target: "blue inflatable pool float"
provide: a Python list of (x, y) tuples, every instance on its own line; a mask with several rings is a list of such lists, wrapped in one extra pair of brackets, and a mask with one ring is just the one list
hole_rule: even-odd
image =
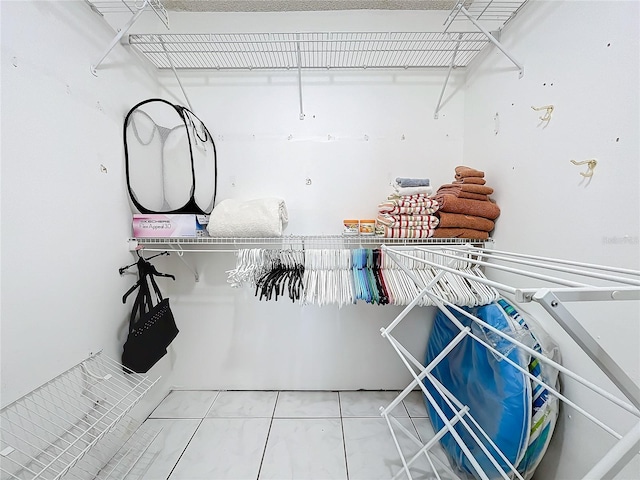
[[(432, 371), (433, 376), (462, 403), (470, 408), (469, 412), (513, 466), (517, 466), (527, 450), (531, 422), (532, 394), (530, 381), (526, 375), (507, 362), (497, 356), (477, 341), (467, 335)], [(428, 343), (425, 366), (429, 364), (461, 331), (442, 311), (438, 311)], [(479, 478), (474, 467), (451, 434), (447, 433), (441, 439), (441, 443), (452, 464), (464, 478)], [(511, 331), (512, 325), (497, 303), (483, 306), (463, 309), (501, 331)], [(477, 461), (489, 478), (501, 478), (497, 469), (463, 425), (459, 423), (454, 427)], [(492, 340), (498, 340), (496, 348), (526, 371), (529, 359), (505, 340), (493, 335)], [(448, 419), (454, 418), (453, 412), (429, 380), (425, 378), (424, 385)], [(508, 465), (474, 426), (469, 418), (464, 418), (505, 472), (510, 473)], [(484, 330), (477, 324), (462, 314), (451, 309), (451, 313), (465, 326), (471, 326), (472, 332), (482, 339), (486, 339)], [(425, 396), (426, 407), (435, 431), (439, 431), (445, 424)]]

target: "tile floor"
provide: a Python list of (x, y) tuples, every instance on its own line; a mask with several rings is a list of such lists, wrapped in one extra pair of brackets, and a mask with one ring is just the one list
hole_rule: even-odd
[[(295, 392), (285, 391), (172, 391), (153, 412), (142, 427), (163, 429), (146, 452), (154, 459), (142, 478), (148, 480), (239, 480), (252, 479), (337, 480), (341, 479), (358, 480), (391, 479), (401, 468), (401, 461), (386, 423), (379, 413), (379, 407), (388, 405), (399, 392), (387, 391)], [(434, 435), (419, 392), (411, 392), (393, 412), (401, 425), (425, 442)], [(435, 479), (423, 455), (411, 469), (413, 478)], [(398, 435), (399, 441), (404, 452), (415, 453), (419, 448), (405, 435)], [(407, 478), (403, 472), (398, 478)]]

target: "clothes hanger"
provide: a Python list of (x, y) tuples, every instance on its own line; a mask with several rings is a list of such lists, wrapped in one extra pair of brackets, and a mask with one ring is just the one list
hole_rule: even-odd
[(149, 262), (150, 259), (160, 256), (169, 255), (169, 252), (163, 252), (146, 259), (140, 254), (140, 250), (135, 251), (139, 258), (137, 262), (128, 266), (122, 268), (129, 268), (137, 264), (139, 273), (139, 280), (122, 296), (122, 302), (126, 303), (127, 298), (141, 285), (142, 281), (146, 281), (147, 275), (172, 278), (175, 282), (175, 276), (170, 274), (166, 274), (158, 272), (154, 265)]

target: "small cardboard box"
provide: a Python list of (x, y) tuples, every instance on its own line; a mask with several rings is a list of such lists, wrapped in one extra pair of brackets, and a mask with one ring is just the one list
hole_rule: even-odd
[(185, 237), (197, 237), (197, 228), (196, 215), (192, 214), (133, 214), (133, 234), (134, 238), (162, 238)]

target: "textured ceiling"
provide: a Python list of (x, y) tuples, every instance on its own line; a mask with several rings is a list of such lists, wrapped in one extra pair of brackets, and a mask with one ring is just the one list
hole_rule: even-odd
[(377, 9), (382, 10), (451, 10), (456, 2), (452, 0), (163, 0), (163, 4), (167, 10), (190, 12), (254, 12), (277, 11), (312, 11)]

